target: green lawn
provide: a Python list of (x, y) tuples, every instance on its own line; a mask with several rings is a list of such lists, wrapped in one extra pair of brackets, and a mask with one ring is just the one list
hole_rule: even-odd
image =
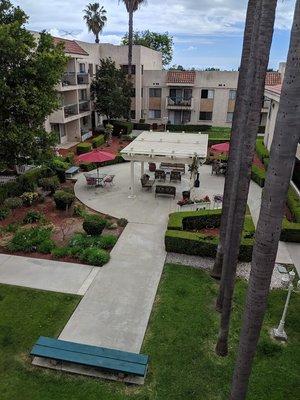
[[(217, 286), (207, 274), (201, 271), (171, 265), (167, 265), (162, 279), (144, 346), (143, 351), (151, 356), (150, 369), (145, 387), (131, 387), (120, 384), (81, 377), (32, 367), (29, 362), (28, 353), (32, 345), (39, 335), (53, 336), (58, 334), (63, 327), (79, 299), (75, 296), (25, 289), (0, 285), (0, 400), (76, 400), (80, 399), (99, 400), (227, 400), (233, 365), (233, 354), (237, 343), (242, 307), (246, 286), (244, 282), (238, 281), (235, 297), (231, 341), (231, 355), (225, 359), (216, 358), (213, 350), (218, 326), (218, 316), (214, 310), (214, 301), (217, 291)], [(299, 295), (293, 295), (286, 328), (289, 336), (288, 345), (283, 347), (272, 343), (267, 334), (268, 329), (278, 322), (285, 296), (285, 292), (273, 291), (270, 297), (268, 313), (251, 381), (248, 400), (271, 400), (296, 399), (299, 392), (299, 381), (296, 371), (300, 361), (299, 336)]]

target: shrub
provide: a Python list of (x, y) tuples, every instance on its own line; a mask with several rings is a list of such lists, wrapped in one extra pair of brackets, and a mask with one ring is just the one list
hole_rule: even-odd
[(54, 177), (43, 178), (39, 180), (39, 186), (43, 188), (42, 189), (46, 191), (50, 191), (52, 195), (59, 187), (60, 186), (60, 182), (57, 176), (52, 176)]
[(97, 165), (92, 163), (81, 163), (79, 166), (82, 171), (88, 172), (93, 170), (97, 168)]
[(69, 255), (69, 251), (68, 247), (56, 247), (51, 250), (51, 254), (53, 258), (57, 259), (65, 257)]
[(55, 157), (51, 160), (50, 167), (53, 172), (52, 176), (56, 174), (59, 179), (59, 180), (61, 183), (65, 182), (65, 171), (70, 167), (70, 163), (68, 162), (62, 157), (56, 156), (58, 157)]
[(26, 172), (22, 175), (18, 177), (17, 181), (20, 187), (21, 193), (21, 194), (25, 192), (34, 192), (37, 186), (38, 182), (39, 179), (43, 177), (47, 176), (47, 174), (51, 173), (47, 167), (37, 167), (39, 168), (34, 168)]
[(115, 245), (118, 239), (116, 236), (112, 235), (102, 235), (99, 242), (99, 246), (103, 249), (107, 250), (112, 249)]
[(80, 254), (79, 259), (82, 261), (95, 266), (102, 266), (108, 262), (110, 258), (109, 254), (104, 250), (95, 248), (90, 248), (86, 249)]
[(113, 136), (128, 135), (132, 132), (133, 128), (133, 124), (131, 122), (114, 120), (104, 120), (102, 124), (106, 127), (109, 123), (113, 125), (114, 129), (113, 130)]
[(300, 224), (299, 222), (295, 223), (289, 221), (285, 218), (284, 217), (282, 224), (282, 229), (281, 233), (280, 240), (286, 242), (293, 242), (300, 243)]
[(55, 242), (53, 240), (49, 239), (45, 240), (37, 245), (37, 252), (45, 254), (48, 254), (52, 252), (52, 251), (55, 247)]
[(10, 209), (5, 207), (1, 207), (0, 210), (0, 221), (1, 221), (8, 217), (10, 213)]
[(206, 132), (210, 130), (211, 126), (209, 125), (172, 125), (168, 124), (167, 126), (167, 130), (168, 130), (171, 132)]
[(73, 215), (77, 217), (83, 217), (87, 214), (86, 213), (84, 206), (80, 205), (75, 205), (73, 211)]
[(8, 182), (5, 184), (0, 186), (0, 204), (2, 204), (6, 198), (11, 197), (16, 197), (22, 194), (22, 190), (18, 182), (14, 181), (16, 182)]
[(264, 187), (266, 174), (265, 170), (255, 165), (252, 165), (251, 175), (251, 179), (255, 182), (261, 187)]
[(190, 231), (199, 230), (205, 228), (216, 228), (220, 226), (221, 218), (221, 213), (217, 210), (207, 210), (207, 211), (203, 213), (203, 215), (188, 216), (182, 219), (182, 229), (185, 230)]
[(73, 164), (74, 162), (75, 156), (73, 152), (70, 152), (65, 156), (64, 161), (69, 164)]
[(10, 209), (14, 209), (19, 208), (23, 205), (22, 199), (19, 197), (9, 197), (11, 198), (7, 198), (4, 202), (4, 206)]
[(148, 124), (144, 122), (140, 122), (138, 123), (134, 123), (133, 127), (134, 127), (135, 130), (137, 130), (150, 131), (151, 127), (151, 124)]
[(31, 211), (28, 211), (23, 219), (23, 223), (25, 224), (29, 224), (38, 222), (44, 219), (44, 214), (43, 214), (39, 212), (34, 210), (29, 210)]
[(101, 235), (102, 231), (103, 231), (107, 224), (107, 221), (99, 216), (100, 215), (87, 215), (84, 220), (83, 224), (83, 228), (88, 235), (92, 235), (93, 236), (97, 235)]
[[(33, 227), (31, 228), (18, 230), (15, 235), (9, 243), (7, 248), (12, 251), (34, 252), (39, 248), (43, 250), (49, 245), (49, 240), (51, 240), (51, 235), (52, 231), (50, 228), (40, 227)], [(45, 241), (46, 243), (44, 248), (40, 247)]]
[(88, 142), (84, 142), (77, 145), (77, 153), (78, 155), (83, 154), (90, 152), (92, 148), (92, 144)]
[(53, 197), (56, 205), (56, 208), (60, 210), (66, 210), (70, 208), (75, 199), (75, 195), (65, 190), (59, 190), (55, 192)]
[(117, 222), (118, 226), (122, 227), (126, 227), (126, 226), (128, 223), (127, 219), (123, 218), (121, 218), (117, 220)]
[(21, 195), (21, 197), (22, 201), (25, 206), (30, 206), (34, 204), (38, 201), (39, 197), (39, 194), (36, 192), (26, 192)]
[(92, 140), (92, 144), (93, 148), (95, 148), (99, 147), (105, 143), (105, 139), (104, 135), (100, 135), (96, 137)]
[(300, 199), (298, 195), (292, 186), (290, 185), (288, 192), (287, 199), (287, 204), (296, 222), (300, 223)]
[(265, 158), (269, 158), (269, 152), (267, 148), (266, 148), (264, 144), (264, 140), (260, 138), (259, 137), (256, 141), (256, 152), (259, 159), (263, 162)]

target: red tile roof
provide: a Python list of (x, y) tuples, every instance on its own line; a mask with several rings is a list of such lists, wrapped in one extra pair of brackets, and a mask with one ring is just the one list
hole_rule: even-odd
[(282, 84), (278, 84), (280, 85), (266, 86), (265, 89), (276, 94), (280, 95), (281, 93), (282, 88)]
[(271, 86), (280, 85), (282, 83), (281, 78), (281, 74), (278, 72), (267, 72), (265, 84), (267, 86)]
[(167, 75), (167, 83), (179, 83), (194, 84), (196, 75), (196, 72), (194, 71), (169, 71)]
[(55, 44), (62, 43), (64, 44), (64, 48), (66, 53), (73, 54), (83, 55), (87, 56), (89, 55), (85, 50), (80, 47), (78, 43), (74, 40), (70, 40), (61, 38), (53, 37), (54, 42)]

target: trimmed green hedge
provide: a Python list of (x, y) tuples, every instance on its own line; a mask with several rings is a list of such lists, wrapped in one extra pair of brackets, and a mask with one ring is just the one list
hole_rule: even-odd
[(151, 128), (151, 124), (143, 123), (134, 123), (133, 125), (133, 129), (137, 130), (150, 131)]
[(260, 159), (263, 163), (265, 158), (269, 158), (269, 152), (267, 148), (266, 148), (264, 144), (264, 140), (260, 138), (259, 137), (256, 141), (256, 152), (259, 159)]
[(84, 143), (79, 143), (77, 146), (77, 154), (79, 155), (87, 153), (91, 151), (92, 149), (92, 144), (88, 142), (82, 142)]
[(101, 146), (105, 143), (105, 139), (104, 135), (100, 135), (92, 139), (92, 144), (93, 148), (97, 148)]
[(205, 132), (210, 130), (211, 126), (212, 125), (178, 125), (168, 124), (166, 128), (171, 132), (183, 132), (181, 131), (190, 132)]
[(300, 200), (298, 195), (292, 186), (290, 185), (288, 192), (287, 200), (287, 204), (296, 222), (300, 223)]
[[(219, 237), (211, 236), (195, 232), (187, 231), (183, 229), (199, 229), (204, 228), (207, 226), (219, 226), (221, 218), (221, 209), (216, 210), (205, 210), (182, 212), (174, 213), (170, 214), (167, 231), (165, 237), (165, 241), (166, 251), (185, 254), (211, 257), (215, 257), (219, 241)], [(240, 249), (239, 259), (242, 261), (251, 261), (254, 239), (255, 228), (250, 213), (245, 218), (244, 229)]]
[(108, 123), (112, 124), (114, 128), (113, 131), (113, 136), (120, 136), (122, 132), (122, 135), (128, 135), (132, 132), (133, 128), (133, 123), (125, 121), (113, 120), (104, 120), (103, 123), (104, 127), (105, 125), (105, 128)]
[(261, 187), (264, 187), (265, 182), (266, 174), (265, 170), (262, 169), (255, 165), (252, 165), (251, 175), (251, 179), (255, 182)]
[(285, 242), (293, 242), (300, 243), (300, 222), (296, 223), (288, 221), (285, 217), (282, 223), (282, 229), (280, 239), (281, 240)]

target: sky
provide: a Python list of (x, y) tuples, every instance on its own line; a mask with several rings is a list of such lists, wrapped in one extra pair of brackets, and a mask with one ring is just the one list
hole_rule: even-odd
[[(147, 5), (141, 7), (134, 15), (134, 30), (149, 30), (157, 32), (168, 32), (174, 37), (174, 56), (172, 64), (179, 64), (187, 68), (196, 68), (201, 69), (209, 67), (219, 68), (223, 70), (232, 70), (238, 68), (240, 61), (247, 0), (147, 0)], [(93, 35), (89, 33), (82, 18), (84, 9), (88, 1), (76, 0), (10, 0), (13, 4), (21, 7), (29, 15), (28, 29), (39, 31), (44, 29), (56, 36), (86, 41), (90, 42), (94, 41)], [(269, 67), (277, 70), (279, 62), (286, 60), (295, 0), (278, 0), (277, 14), (273, 42)], [(100, 41), (105, 43), (120, 44), (121, 39), (128, 30), (128, 16), (124, 4), (115, 0), (97, 0), (107, 11), (108, 20), (101, 36)]]

